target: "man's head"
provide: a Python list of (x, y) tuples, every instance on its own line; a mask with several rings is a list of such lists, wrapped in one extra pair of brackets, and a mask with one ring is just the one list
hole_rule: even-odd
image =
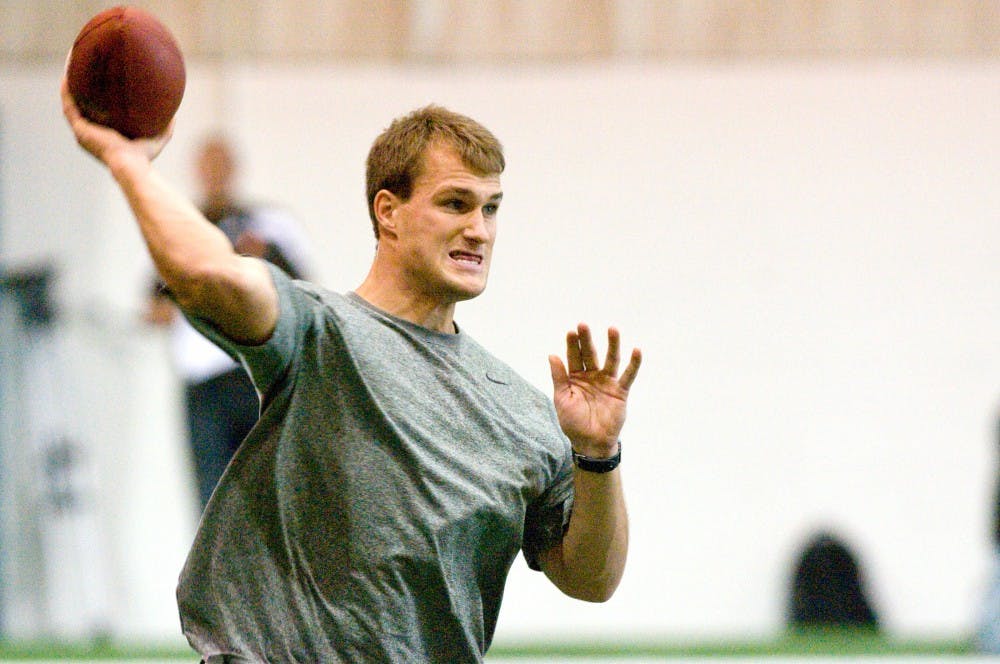
[(486, 286), (497, 228), (497, 214), (503, 194), (499, 180), (505, 163), (499, 143), (489, 131), (470, 119), (435, 106), (419, 110), (394, 122), (373, 145), (368, 164), (368, 186), (370, 210), (378, 241), (374, 270), (396, 293), (429, 306), (449, 305), (478, 296)]
[(426, 153), (431, 146), (445, 145), (453, 148), (467, 168), (478, 175), (500, 175), (504, 169), (505, 163), (501, 144), (491, 132), (475, 120), (435, 105), (430, 105), (395, 120), (375, 141), (368, 155), (366, 170), (367, 201), (376, 239), (380, 236), (379, 223), (374, 207), (375, 195), (381, 190), (387, 190), (404, 201), (411, 196), (414, 182), (424, 170)]

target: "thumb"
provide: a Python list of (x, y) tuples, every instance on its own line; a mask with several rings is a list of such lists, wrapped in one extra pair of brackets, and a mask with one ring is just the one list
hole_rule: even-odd
[(550, 369), (553, 385), (555, 392), (559, 392), (567, 387), (569, 381), (569, 377), (566, 369), (560, 357), (550, 354), (549, 359)]

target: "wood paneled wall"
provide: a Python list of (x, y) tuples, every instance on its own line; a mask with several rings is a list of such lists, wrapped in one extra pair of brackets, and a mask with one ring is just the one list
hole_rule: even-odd
[[(1000, 57), (1000, 0), (138, 0), (134, 3), (156, 13), (176, 34), (186, 55), (191, 58), (426, 61), (437, 62), (504, 62), (582, 59), (691, 59), (929, 57), (964, 58)], [(115, 3), (90, 0), (0, 0), (0, 59), (22, 61), (63, 58), (76, 33), (92, 14)]]

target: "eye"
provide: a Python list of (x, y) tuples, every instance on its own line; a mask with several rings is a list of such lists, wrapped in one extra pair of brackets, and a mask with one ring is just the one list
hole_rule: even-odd
[(494, 203), (490, 203), (483, 207), (483, 212), (484, 216), (492, 217), (496, 215), (498, 211), (499, 205)]
[(457, 211), (463, 211), (467, 208), (465, 201), (459, 198), (452, 198), (444, 201), (443, 205), (447, 208)]

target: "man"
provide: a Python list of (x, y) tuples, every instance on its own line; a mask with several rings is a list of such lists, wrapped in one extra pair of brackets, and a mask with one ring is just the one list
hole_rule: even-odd
[[(253, 385), (245, 370), (225, 352), (194, 329), (179, 312), (158, 279), (150, 295), (145, 318), (150, 323), (169, 328), (173, 362), (184, 383), (188, 436), (201, 508), (204, 508), (229, 461), (256, 421), (259, 413), (259, 401)], [(203, 216), (223, 232), (240, 254), (260, 257), (278, 266), (293, 278), (303, 278), (307, 272), (307, 249), (302, 233), (290, 215), (276, 207), (240, 203), (237, 190), (238, 164), (235, 151), (229, 140), (220, 135), (210, 135), (199, 146), (195, 163)]]
[(150, 164), (167, 139), (132, 142), (82, 119), (63, 86), (64, 110), (80, 144), (109, 168), (130, 203), (153, 259), (178, 303), (206, 334), (241, 357), (263, 398), (262, 418), (232, 461), (207, 508), (180, 581), (178, 596), (183, 627), (191, 644), (208, 660), (295, 662), (479, 662), (490, 644), (507, 573), (519, 549), (567, 595), (594, 602), (609, 599), (623, 574), (627, 545), (627, 522), (618, 463), (627, 394), (641, 363), (637, 349), (619, 376), (619, 334), (609, 329), (607, 355), (601, 365), (588, 328), (581, 324), (567, 335), (567, 362), (549, 357), (556, 398), (553, 403), (463, 333), (453, 321), (456, 303), (479, 295), (486, 286), (501, 197), (502, 148), (479, 123), (435, 106), (396, 120), (374, 143), (368, 161), (368, 199), (379, 244), (370, 272), (355, 292), (341, 296), (286, 277), (260, 260), (236, 255), (220, 233), (155, 173)]

